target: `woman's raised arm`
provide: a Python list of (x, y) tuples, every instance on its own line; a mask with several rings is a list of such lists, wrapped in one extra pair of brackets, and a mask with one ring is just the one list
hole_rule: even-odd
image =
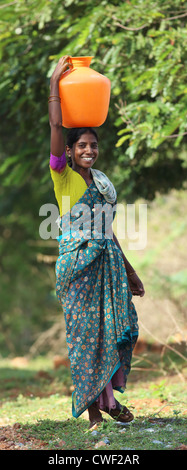
[(59, 90), (59, 81), (62, 75), (68, 66), (68, 60), (70, 56), (66, 55), (60, 59), (52, 75), (50, 82), (50, 95), (48, 100), (49, 106), (49, 121), (51, 129), (51, 141), (50, 150), (53, 155), (57, 157), (61, 157), (65, 149), (63, 136), (62, 129), (62, 116), (60, 103)]

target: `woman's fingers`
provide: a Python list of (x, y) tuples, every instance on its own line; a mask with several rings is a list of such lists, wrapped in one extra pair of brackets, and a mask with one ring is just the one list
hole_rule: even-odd
[(71, 66), (70, 60), (71, 58), (71, 56), (67, 55), (65, 56), (64, 56), (59, 59), (59, 63), (62, 65)]
[(70, 56), (69, 55), (65, 55), (60, 58), (54, 71), (52, 76), (52, 80), (60, 80), (61, 77), (63, 73), (64, 73), (67, 68), (67, 67), (71, 67), (71, 65), (69, 61), (70, 60)]

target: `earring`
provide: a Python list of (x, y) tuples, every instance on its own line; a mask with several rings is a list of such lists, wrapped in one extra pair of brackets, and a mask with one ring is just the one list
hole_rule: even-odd
[(70, 154), (68, 154), (68, 164), (71, 168), (72, 166), (72, 159)]

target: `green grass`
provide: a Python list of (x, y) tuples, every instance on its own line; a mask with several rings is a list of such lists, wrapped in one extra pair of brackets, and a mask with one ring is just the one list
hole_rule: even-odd
[[(123, 404), (127, 404), (133, 411), (135, 418), (131, 424), (124, 426), (117, 423), (105, 414), (106, 421), (94, 432), (88, 431), (87, 411), (77, 420), (71, 417), (71, 376), (69, 368), (61, 367), (57, 370), (52, 369), (52, 361), (48, 358), (37, 358), (29, 362), (26, 369), (14, 369), (10, 360), (0, 360), (1, 373), (0, 394), (1, 403), (0, 410), (0, 435), (8, 436), (9, 430), (14, 430), (14, 444), (14, 449), (24, 448), (28, 449), (58, 449), (75, 450), (105, 449), (112, 450), (135, 449), (175, 449), (187, 443), (185, 433), (185, 402), (184, 361), (179, 357), (177, 366), (178, 374), (173, 375), (175, 371), (167, 368), (167, 361), (163, 362), (159, 354), (154, 354), (156, 370), (151, 372), (149, 366), (147, 370), (132, 370), (129, 378), (127, 390), (124, 394), (116, 393), (116, 398)], [(140, 366), (147, 364), (154, 359), (151, 354), (145, 353), (141, 359)], [(8, 442), (8, 437), (3, 443)], [(2, 444), (0, 438), (0, 450)], [(103, 444), (106, 439), (108, 443)]]
[[(112, 421), (107, 420), (98, 431), (93, 432), (88, 432), (87, 427), (87, 422), (80, 418), (76, 423), (73, 419), (60, 421), (47, 419), (38, 421), (36, 424), (22, 426), (22, 431), (25, 436), (33, 437), (45, 443), (46, 447), (51, 449), (56, 448), (70, 450), (90, 450), (96, 448), (115, 450), (136, 449), (143, 449), (147, 450), (158, 449), (175, 449), (185, 442), (185, 420), (182, 418), (170, 418), (150, 421), (145, 418), (138, 418), (129, 426), (123, 427)], [(108, 444), (101, 443), (108, 439)]]

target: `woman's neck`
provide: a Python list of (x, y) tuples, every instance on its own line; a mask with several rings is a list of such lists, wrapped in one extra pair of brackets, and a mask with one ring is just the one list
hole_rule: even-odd
[(80, 174), (88, 185), (93, 181), (92, 175), (90, 169), (91, 168), (83, 168), (76, 165), (74, 165), (73, 164), (72, 169)]

